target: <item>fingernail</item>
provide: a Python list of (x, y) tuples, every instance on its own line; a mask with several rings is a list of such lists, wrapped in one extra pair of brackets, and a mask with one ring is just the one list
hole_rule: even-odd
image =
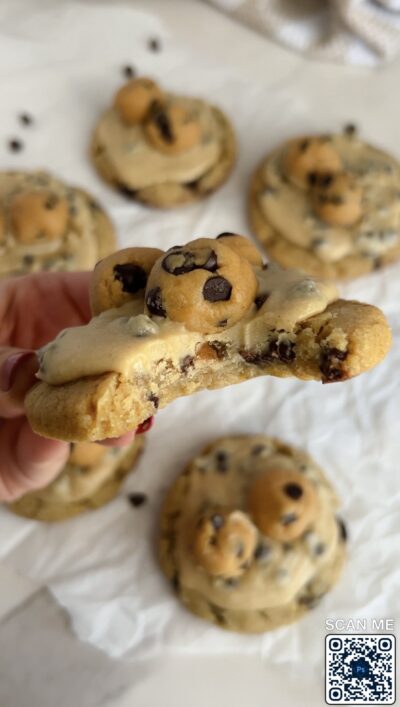
[(20, 371), (22, 371), (25, 366), (27, 361), (32, 357), (37, 357), (34, 351), (23, 351), (22, 352), (18, 352), (11, 355), (6, 359), (0, 369), (0, 390), (4, 392), (8, 392), (14, 384), (17, 376)]
[(136, 434), (142, 434), (149, 431), (153, 425), (154, 419), (154, 417), (150, 417), (139, 425), (136, 430)]

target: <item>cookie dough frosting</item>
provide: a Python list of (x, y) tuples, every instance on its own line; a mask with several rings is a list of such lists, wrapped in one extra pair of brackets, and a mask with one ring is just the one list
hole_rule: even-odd
[(222, 438), (213, 443), (191, 462), (169, 491), (161, 514), (160, 563), (179, 597), (192, 612), (227, 629), (246, 632), (263, 632), (294, 621), (316, 605), (338, 579), (345, 557), (346, 527), (337, 516), (338, 498), (321, 470), (307, 454), (270, 437), (255, 435)]
[(170, 207), (204, 196), (215, 189), (228, 175), (234, 160), (234, 137), (227, 120), (220, 111), (204, 101), (163, 92), (149, 79), (135, 79), (120, 90), (112, 106), (101, 116), (95, 129), (92, 146), (92, 154), (95, 165), (102, 175), (125, 195), (157, 206)]
[(326, 277), (341, 278), (353, 277), (376, 268), (400, 255), (400, 168), (395, 159), (362, 141), (355, 134), (344, 134), (299, 138), (281, 146), (265, 159), (253, 178), (250, 197), (250, 216), (256, 234), (264, 244), (271, 257), (284, 266), (292, 266), (296, 263), (308, 272)]
[(113, 228), (106, 214), (95, 200), (82, 190), (68, 186), (53, 176), (45, 172), (0, 172), (0, 277), (45, 271), (69, 271), (91, 269), (98, 259), (109, 254), (115, 246), (115, 238)]
[(247, 238), (236, 234), (222, 233), (217, 239), (201, 238), (182, 246), (175, 246), (165, 253), (153, 248), (130, 248), (113, 254), (98, 264), (94, 271), (91, 288), (92, 319), (87, 325), (62, 331), (56, 339), (40, 350), (39, 384), (29, 392), (26, 403), (30, 423), (38, 433), (72, 441), (118, 436), (138, 425), (177, 397), (205, 388), (218, 388), (261, 375), (290, 376), (327, 382), (343, 381), (369, 369), (384, 357), (391, 343), (390, 331), (382, 313), (373, 306), (340, 300), (335, 286), (293, 270), (286, 271), (274, 264), (263, 264), (259, 252)]
[(138, 437), (127, 447), (108, 448), (98, 444), (87, 442), (72, 444), (69, 458), (61, 473), (48, 487), (26, 494), (20, 499), (9, 505), (10, 510), (19, 515), (39, 520), (51, 522), (60, 521), (105, 504), (116, 495), (124, 479), (132, 470), (144, 447), (144, 437)]

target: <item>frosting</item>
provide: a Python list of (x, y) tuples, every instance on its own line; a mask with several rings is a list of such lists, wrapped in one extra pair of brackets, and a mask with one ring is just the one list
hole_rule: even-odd
[(188, 331), (183, 324), (157, 317), (151, 318), (143, 314), (144, 304), (142, 299), (136, 299), (118, 308), (107, 310), (95, 317), (85, 326), (66, 329), (40, 351), (40, 366), (38, 377), (48, 383), (56, 385), (84, 377), (117, 371), (127, 377), (144, 375), (163, 358), (178, 366), (186, 356), (195, 356), (200, 343), (216, 340), (238, 348), (255, 349), (265, 341), (266, 333), (273, 328), (292, 331), (299, 322), (321, 312), (338, 297), (337, 288), (332, 284), (315, 280), (296, 270), (285, 270), (271, 263), (267, 269), (254, 268), (259, 285), (257, 298), (266, 299), (257, 311), (255, 303), (240, 322), (221, 333), (204, 335), (194, 331)]
[(309, 192), (300, 189), (287, 181), (282, 172), (282, 159), (285, 147), (284, 145), (271, 154), (265, 165), (264, 172), (265, 190), (259, 194), (259, 204), (265, 218), (280, 235), (295, 245), (307, 249), (311, 249), (323, 262), (334, 262), (354, 253), (378, 256), (397, 244), (400, 238), (400, 170), (396, 161), (379, 150), (355, 138), (344, 135), (332, 135), (329, 139), (343, 161), (343, 168), (356, 177), (363, 194), (361, 219), (354, 225), (349, 227), (330, 226), (318, 217), (313, 210)]
[(151, 145), (145, 135), (144, 129), (141, 124), (129, 126), (123, 123), (114, 107), (107, 110), (100, 119), (96, 129), (96, 149), (107, 152), (107, 159), (123, 185), (133, 189), (139, 189), (167, 182), (187, 183), (198, 179), (214, 165), (220, 157), (222, 137), (220, 128), (209, 105), (200, 100), (168, 95), (168, 105), (181, 106), (190, 112), (200, 124), (201, 140), (199, 144), (179, 154), (164, 154)]
[[(4, 215), (4, 237), (0, 243), (0, 276), (47, 270), (75, 270), (79, 263), (79, 269), (91, 269), (98, 256), (97, 240), (94, 233), (93, 217), (85, 196), (78, 190), (69, 188), (52, 176), (43, 172), (28, 173), (18, 172), (0, 172), (0, 201)], [(15, 195), (23, 192), (46, 189), (67, 200), (69, 207), (69, 215), (66, 229), (61, 238), (55, 240), (25, 244), (20, 243), (12, 232), (8, 215), (8, 206)]]

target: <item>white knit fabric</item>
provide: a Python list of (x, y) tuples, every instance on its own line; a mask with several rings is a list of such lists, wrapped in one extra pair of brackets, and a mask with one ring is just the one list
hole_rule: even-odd
[(393, 59), (400, 50), (400, 0), (207, 0), (212, 4), (261, 33), (273, 37), (283, 44), (318, 59), (371, 66)]

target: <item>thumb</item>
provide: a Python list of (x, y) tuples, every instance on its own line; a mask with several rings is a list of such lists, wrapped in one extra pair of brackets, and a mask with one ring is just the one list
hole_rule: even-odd
[(0, 417), (7, 418), (13, 418), (24, 414), (24, 399), (27, 392), (36, 380), (35, 375), (38, 368), (38, 361), (35, 351), (14, 348), (10, 347), (0, 347)]

